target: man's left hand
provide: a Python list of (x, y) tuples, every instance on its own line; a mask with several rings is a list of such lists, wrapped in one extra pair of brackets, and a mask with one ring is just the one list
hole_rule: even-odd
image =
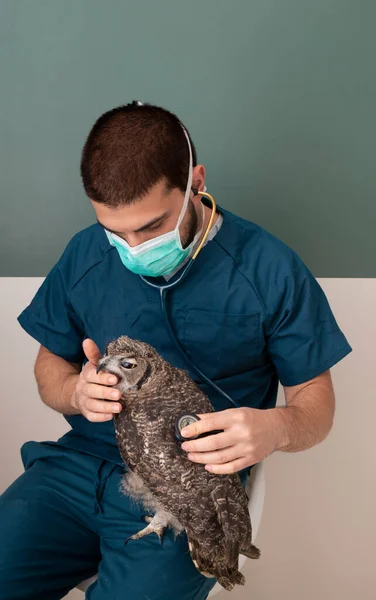
[(263, 410), (246, 407), (240, 407), (211, 413), (199, 414), (200, 420), (183, 429), (181, 433), (185, 437), (193, 437), (202, 433), (214, 430), (224, 430), (223, 432), (183, 443), (181, 448), (189, 452), (188, 458), (194, 462), (203, 463), (208, 471), (219, 474), (231, 474), (261, 461), (280, 447), (282, 434), (283, 423), (278, 417), (278, 412), (272, 409)]

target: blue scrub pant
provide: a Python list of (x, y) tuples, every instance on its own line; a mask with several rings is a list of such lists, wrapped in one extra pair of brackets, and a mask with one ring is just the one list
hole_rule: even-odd
[(146, 526), (143, 509), (119, 491), (118, 487), (125, 467), (49, 442), (27, 442), (20, 448), (25, 471), (0, 497), (0, 600), (56, 600), (62, 598), (81, 581), (99, 571), (98, 580), (87, 589), (86, 598), (92, 600), (204, 600), (217, 581), (213, 578), (206, 578), (197, 571), (189, 554), (186, 535), (181, 533), (174, 541), (171, 529), (166, 529), (162, 546), (156, 534), (151, 534), (139, 540), (131, 540), (124, 546), (125, 539)]

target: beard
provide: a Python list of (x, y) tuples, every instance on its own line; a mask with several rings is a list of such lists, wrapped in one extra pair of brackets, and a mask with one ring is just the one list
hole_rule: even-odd
[(193, 240), (196, 234), (199, 225), (199, 221), (195, 207), (193, 203), (190, 198), (187, 209), (188, 219), (188, 223), (186, 224), (181, 236), (181, 241), (183, 248), (186, 248)]

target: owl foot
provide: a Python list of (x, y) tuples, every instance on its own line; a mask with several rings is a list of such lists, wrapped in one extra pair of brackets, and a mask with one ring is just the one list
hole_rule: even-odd
[(156, 514), (154, 517), (147, 515), (142, 516), (149, 524), (143, 529), (137, 533), (127, 538), (124, 543), (127, 544), (129, 540), (134, 539), (134, 540), (139, 539), (143, 537), (152, 533), (157, 533), (160, 543), (163, 544), (163, 535), (165, 528), (165, 524), (162, 524), (158, 519)]

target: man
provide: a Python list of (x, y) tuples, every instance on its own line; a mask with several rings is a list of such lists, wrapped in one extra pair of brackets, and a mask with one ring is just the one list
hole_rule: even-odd
[[(75, 235), (30, 304), (19, 317), (20, 325), (42, 345), (34, 368), (42, 401), (64, 415), (72, 429), (56, 442), (26, 442), (21, 451), (26, 472), (4, 492), (0, 502), (1, 558), (1, 599), (58, 599), (81, 580), (98, 571), (98, 579), (86, 592), (90, 600), (118, 599), (204, 600), (216, 581), (202, 576), (192, 564), (184, 534), (174, 541), (168, 530), (162, 547), (154, 535), (124, 547), (124, 540), (143, 526), (142, 511), (118, 491), (123, 465), (116, 445), (112, 417), (121, 409), (113, 375), (96, 372), (96, 365), (108, 342), (123, 334), (148, 342), (175, 366), (185, 368), (209, 396), (217, 411), (191, 426), (185, 437), (217, 429), (225, 430), (220, 446), (215, 435), (183, 444), (189, 458), (217, 474), (240, 472), (244, 485), (251, 466), (276, 451), (301, 451), (322, 441), (331, 429), (334, 411), (334, 397), (329, 369), (351, 351), (316, 280), (294, 252), (263, 229), (219, 207), (204, 246), (185, 277), (179, 279), (207, 229), (211, 213), (210, 203), (199, 193), (205, 188), (205, 167), (197, 163), (194, 145), (177, 117), (162, 108), (135, 103), (106, 112), (95, 122), (82, 151), (81, 171), (84, 187), (96, 214), (97, 223)], [(158, 285), (179, 283), (169, 289), (168, 309), (171, 326), (185, 354), (181, 353), (170, 337), (161, 305)], [(240, 406), (236, 408), (197, 375), (189, 359)], [(275, 407), (278, 381), (285, 387), (286, 407)]]

